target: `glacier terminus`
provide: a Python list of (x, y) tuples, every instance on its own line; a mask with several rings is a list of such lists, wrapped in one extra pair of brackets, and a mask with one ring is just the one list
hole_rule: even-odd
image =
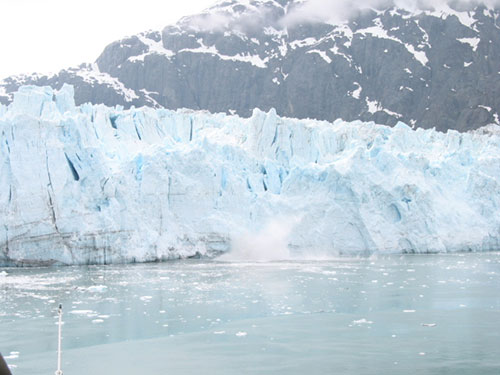
[(273, 109), (266, 113), (255, 109), (250, 119), (201, 111), (111, 107), (87, 104), (75, 107), (73, 86), (65, 85), (59, 92), (47, 87), (25, 86), (20, 88), (9, 106), (0, 105), (0, 210), (4, 213), (0, 227), (0, 265), (99, 264), (154, 261), (199, 256), (247, 254), (255, 243), (273, 241), (260, 256), (267, 259), (350, 254), (476, 251), (500, 250), (500, 130), (496, 124), (465, 133), (414, 129), (400, 122), (394, 127), (361, 122), (298, 120), (279, 117)]

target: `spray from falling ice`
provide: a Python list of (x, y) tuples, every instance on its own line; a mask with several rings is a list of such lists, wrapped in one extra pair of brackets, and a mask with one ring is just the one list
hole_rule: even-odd
[(301, 221), (299, 217), (281, 217), (268, 220), (261, 229), (256, 231), (245, 231), (233, 236), (232, 241), (231, 251), (223, 255), (220, 259), (226, 261), (262, 261), (285, 260), (291, 258), (289, 247), (289, 239), (295, 226)]

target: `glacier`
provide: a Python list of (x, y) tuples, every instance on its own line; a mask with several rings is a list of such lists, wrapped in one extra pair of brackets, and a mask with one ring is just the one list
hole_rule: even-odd
[(252, 249), (259, 248), (259, 256), (267, 259), (308, 256), (335, 256), (341, 254), (369, 254), (500, 250), (500, 129), (494, 125), (467, 133), (413, 129), (400, 122), (395, 127), (359, 122), (300, 120), (278, 117), (274, 109), (266, 113), (256, 109), (250, 118), (201, 111), (111, 107), (87, 104), (75, 107), (73, 86), (65, 85), (59, 92), (49, 87), (24, 86), (19, 89), (10, 105), (0, 107), (0, 265), (7, 266), (122, 263), (155, 261), (190, 257), (235, 254), (251, 256)]

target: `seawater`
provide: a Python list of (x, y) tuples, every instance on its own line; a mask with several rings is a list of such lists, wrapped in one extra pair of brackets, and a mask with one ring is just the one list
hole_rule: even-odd
[(195, 260), (153, 264), (23, 269), (0, 269), (0, 349), (15, 375), (53, 374), (56, 368), (57, 330), (57, 305), (63, 304), (63, 372), (69, 375), (92, 374), (324, 374), (500, 374), (500, 253), (466, 253), (438, 255), (413, 255), (304, 261), (242, 262), (223, 262), (215, 260)]

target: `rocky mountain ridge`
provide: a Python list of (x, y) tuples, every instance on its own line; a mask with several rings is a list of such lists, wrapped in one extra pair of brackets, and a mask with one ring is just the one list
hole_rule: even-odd
[(128, 107), (135, 106), (204, 109), (214, 112), (234, 113), (248, 117), (256, 107), (266, 111), (274, 107), (279, 115), (297, 118), (360, 120), (392, 125), (400, 121), (415, 127), (465, 131), (491, 124), (500, 124), (500, 10), (482, 5), (458, 9), (443, 4), (439, 9), (414, 11), (396, 8), (364, 10), (345, 22), (332, 21), (327, 19), (313, 22), (293, 18), (304, 2), (295, 0), (229, 0), (219, 2), (201, 14), (187, 17), (161, 31), (151, 31), (128, 37), (108, 45), (94, 63), (64, 70), (52, 76), (30, 75), (10, 77), (0, 82), (0, 102), (8, 103), (19, 87), (26, 84), (49, 85), (59, 90), (65, 82), (74, 85), (77, 104), (88, 102)]

